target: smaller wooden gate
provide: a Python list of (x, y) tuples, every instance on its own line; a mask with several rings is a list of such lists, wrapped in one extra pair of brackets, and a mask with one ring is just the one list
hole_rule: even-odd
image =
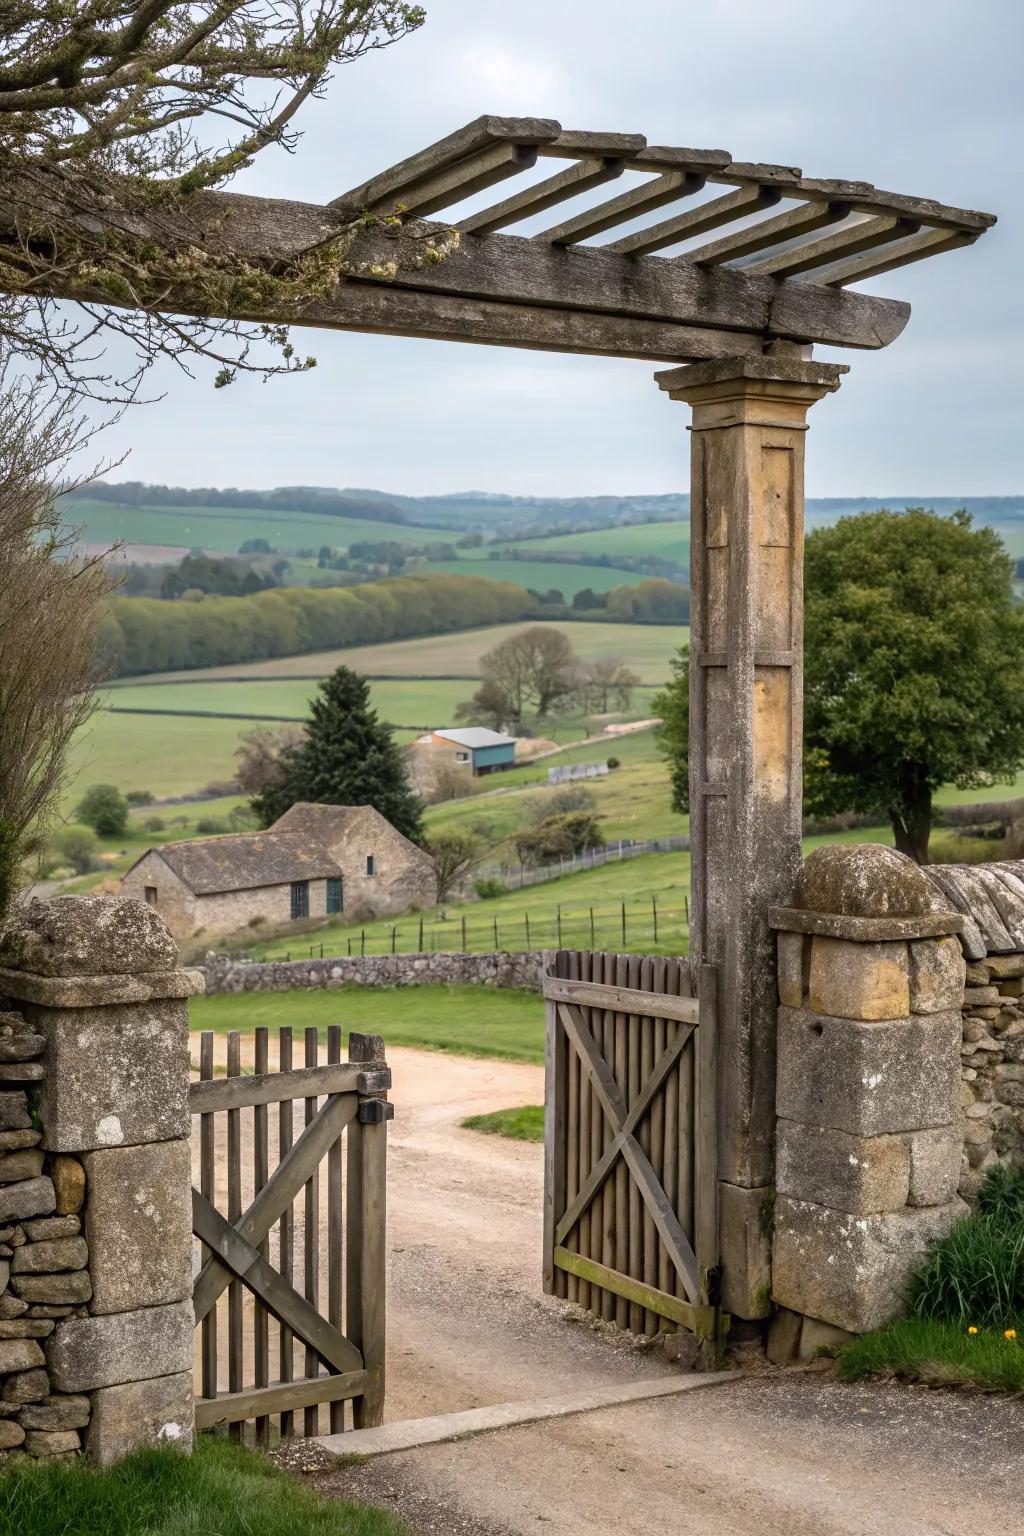
[[(341, 1028), (328, 1029), (327, 1062), (319, 1062), (318, 1029), (305, 1029), (303, 1066), (293, 1068), (292, 1028), (278, 1031), (276, 1070), (271, 1070), (269, 1031), (261, 1026), (245, 1038), (254, 1044), (252, 1068), (243, 1076), (242, 1037), (234, 1030), (226, 1038), (226, 1077), (215, 1080), (215, 1035), (201, 1035), (200, 1080), (189, 1085), (198, 1186), (193, 1188), (193, 1232), (203, 1245), (192, 1296), (199, 1338), (196, 1419), (199, 1429), (228, 1424), (234, 1437), (243, 1437), (245, 1421), (254, 1421), (256, 1443), (269, 1443), (273, 1415), (281, 1437), (319, 1434), (321, 1405), (328, 1405), (331, 1433), (345, 1429), (344, 1402), (351, 1400), (354, 1427), (379, 1424), (383, 1417), (385, 1321), (385, 1189), (387, 1121), (394, 1113), (385, 1096), (391, 1081), (380, 1036), (350, 1035), (348, 1062), (341, 1062)], [(302, 1128), (295, 1126), (294, 1102), (302, 1101)], [(320, 1183), (320, 1164), (326, 1159), (326, 1201)]]
[(559, 951), (546, 975), (543, 989), (547, 1003), (544, 1288), (550, 1294), (566, 1298), (619, 1327), (650, 1335), (669, 1323), (716, 1340), (728, 1323), (720, 1311), (716, 1134), (717, 1068), (717, 970), (701, 967), (698, 998), (693, 997), (686, 963), (661, 957)]

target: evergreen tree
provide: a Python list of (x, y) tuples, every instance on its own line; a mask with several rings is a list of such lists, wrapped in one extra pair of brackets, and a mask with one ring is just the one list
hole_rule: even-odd
[(409, 785), (399, 747), (370, 704), (367, 680), (342, 665), (320, 685), (302, 741), (281, 754), (279, 770), (270, 783), (253, 798), (252, 805), (263, 826), (268, 826), (298, 801), (346, 805), (371, 805), (400, 832), (415, 841), (422, 839), (421, 803)]

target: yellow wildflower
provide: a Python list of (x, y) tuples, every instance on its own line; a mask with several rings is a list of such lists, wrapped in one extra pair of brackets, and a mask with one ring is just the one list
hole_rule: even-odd
[(1017, 1335), (1016, 1330), (1011, 1328), (1004, 1331), (1004, 1338), (1011, 1341), (1016, 1339)]
[(976, 1326), (972, 1325), (967, 1328), (967, 1333), (970, 1335), (975, 1335), (978, 1333), (978, 1329)]

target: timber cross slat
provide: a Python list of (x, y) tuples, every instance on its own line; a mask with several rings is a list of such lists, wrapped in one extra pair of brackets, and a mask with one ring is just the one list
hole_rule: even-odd
[(700, 998), (691, 998), (688, 972), (677, 960), (560, 951), (544, 980), (547, 1007), (544, 1288), (632, 1331), (651, 1333), (667, 1323), (688, 1328), (704, 1337), (717, 1337), (723, 1326), (719, 1308), (715, 1127), (716, 1083), (716, 971), (702, 967)]
[[(110, 233), (176, 252), (201, 246), (214, 257), (238, 258), (278, 272), (343, 235), (348, 245), (342, 277), (332, 292), (298, 301), (265, 293), (248, 308), (222, 311), (234, 319), (668, 362), (679, 364), (764, 353), (779, 343), (874, 349), (889, 345), (905, 327), (911, 308), (902, 301), (850, 290), (857, 283), (975, 242), (996, 220), (990, 214), (882, 190), (865, 181), (805, 177), (799, 167), (735, 160), (727, 151), (648, 145), (642, 134), (566, 131), (556, 120), (484, 116), (322, 205), (214, 191), (193, 193), (180, 204), (149, 212), (128, 195), (117, 214), (96, 207), (81, 215), (66, 206), (59, 183), (46, 193), (14, 184), (0, 193), (0, 253), (48, 213), (47, 197), (62, 220), (109, 221)], [(211, 313), (185, 281), (144, 302), (176, 314)], [(57, 263), (40, 295), (112, 303), (107, 291), (70, 288)], [(521, 234), (524, 222), (554, 209), (546, 228)], [(640, 182), (611, 198), (602, 189), (624, 176)], [(446, 244), (444, 260), (422, 260), (432, 239)], [(562, 163), (534, 181), (540, 161)]]
[[(204, 1429), (226, 1424), (237, 1439), (252, 1420), (257, 1443), (268, 1444), (272, 1415), (278, 1416), (282, 1438), (297, 1432), (299, 1421), (306, 1436), (319, 1433), (321, 1405), (328, 1409), (332, 1433), (345, 1428), (345, 1401), (352, 1401), (352, 1422), (357, 1428), (380, 1422), (383, 1410), (385, 1165), (386, 1123), (391, 1111), (383, 1097), (391, 1081), (378, 1037), (350, 1036), (350, 1062), (341, 1062), (341, 1029), (329, 1028), (327, 1062), (320, 1063), (317, 1029), (305, 1030), (305, 1065), (292, 1068), (292, 1030), (279, 1033), (279, 1071), (270, 1071), (268, 1030), (255, 1029), (255, 1075), (242, 1076), (240, 1035), (232, 1031), (227, 1040), (227, 1077), (214, 1079), (214, 1035), (201, 1036), (200, 1080), (190, 1085), (191, 1110), (198, 1125), (199, 1187), (193, 1187), (193, 1231), (205, 1255), (193, 1286), (194, 1313), (201, 1337), (197, 1424)], [(243, 1111), (252, 1111), (252, 1178), (243, 1179)], [(326, 1224), (321, 1228), (320, 1164), (327, 1159)], [(271, 1380), (271, 1323), (276, 1327), (278, 1367)], [(327, 1268), (327, 1307), (320, 1296), (321, 1269)], [(276, 1136), (272, 1134), (268, 1106), (277, 1104)], [(305, 1123), (295, 1136), (296, 1100)], [(301, 1250), (301, 1277), (296, 1271), (297, 1250)], [(225, 1132), (218, 1146), (218, 1116)], [(271, 1172), (272, 1142), (278, 1162)], [(226, 1311), (217, 1306), (226, 1291)]]

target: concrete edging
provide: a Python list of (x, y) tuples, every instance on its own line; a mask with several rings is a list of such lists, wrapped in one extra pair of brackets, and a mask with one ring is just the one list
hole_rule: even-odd
[(659, 1398), (745, 1379), (747, 1372), (729, 1371), (697, 1374), (655, 1382), (601, 1385), (548, 1398), (505, 1403), (418, 1419), (397, 1421), (376, 1427), (317, 1437), (315, 1444), (338, 1457), (368, 1457), (408, 1450), (497, 1430), (633, 1402)]

